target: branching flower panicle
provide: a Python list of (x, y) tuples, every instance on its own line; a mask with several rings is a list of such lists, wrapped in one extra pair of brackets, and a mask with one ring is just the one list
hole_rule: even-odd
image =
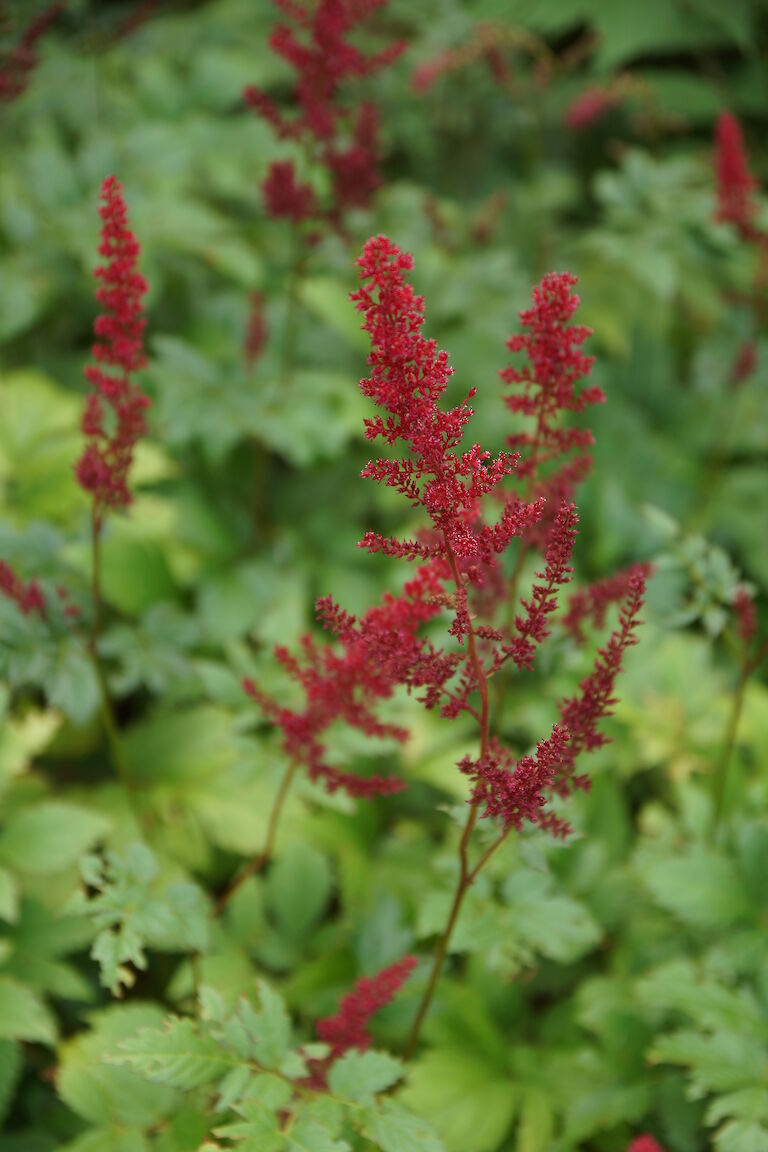
[(22, 613), (27, 616), (32, 613), (45, 614), (45, 600), (42, 592), (37, 582), (33, 580), (28, 582), (23, 581), (13, 570), (11, 566), (5, 561), (0, 561), (0, 593), (15, 602)]
[(95, 295), (105, 309), (93, 325), (97, 339), (92, 348), (94, 363), (86, 367), (85, 376), (95, 390), (87, 398), (81, 427), (89, 442), (76, 466), (77, 482), (93, 496), (95, 521), (99, 526), (107, 509), (125, 507), (132, 501), (128, 478), (136, 442), (146, 432), (145, 413), (150, 401), (132, 377), (146, 365), (143, 342), (144, 327), (143, 298), (147, 291), (147, 283), (137, 269), (140, 246), (128, 223), (127, 209), (120, 184), (114, 176), (108, 176), (102, 184), (100, 215), (103, 221), (99, 253), (106, 261), (95, 269), (94, 275), (101, 283)]

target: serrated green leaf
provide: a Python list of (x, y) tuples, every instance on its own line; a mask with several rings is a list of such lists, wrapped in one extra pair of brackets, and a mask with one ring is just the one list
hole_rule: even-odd
[(36, 1041), (51, 1045), (56, 1042), (56, 1025), (53, 1015), (49, 1012), (41, 998), (30, 988), (14, 978), (0, 975), (0, 1040), (15, 1040)]
[(35, 875), (44, 875), (57, 872), (77, 862), (79, 856), (106, 833), (110, 824), (103, 816), (77, 805), (55, 801), (46, 801), (32, 808), (20, 812), (9, 819), (0, 837), (0, 857), (20, 872)]
[(384, 1052), (372, 1051), (360, 1052), (351, 1050), (333, 1063), (328, 1078), (328, 1083), (332, 1092), (344, 1098), (355, 1101), (366, 1101), (374, 1094), (385, 1090), (398, 1081), (405, 1074), (402, 1062)]
[(367, 1111), (362, 1133), (384, 1152), (444, 1152), (444, 1146), (426, 1121), (400, 1108), (390, 1101), (386, 1101), (379, 1107)]
[(200, 1031), (194, 1020), (176, 1017), (168, 1019), (162, 1029), (147, 1029), (121, 1043), (118, 1052), (111, 1057), (111, 1063), (127, 1064), (152, 1082), (186, 1090), (195, 1088), (221, 1078), (232, 1069), (233, 1059), (212, 1037)]

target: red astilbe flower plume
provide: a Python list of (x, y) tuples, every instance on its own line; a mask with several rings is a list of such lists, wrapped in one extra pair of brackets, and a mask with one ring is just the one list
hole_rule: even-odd
[(265, 202), (269, 215), (276, 219), (285, 218), (297, 223), (314, 216), (317, 210), (317, 204), (314, 191), (311, 185), (297, 182), (294, 164), (290, 161), (272, 163), (262, 187)]
[(95, 363), (86, 367), (85, 376), (96, 390), (87, 397), (82, 429), (89, 441), (76, 467), (76, 476), (81, 486), (93, 496), (95, 524), (100, 525), (106, 509), (127, 506), (132, 500), (128, 479), (135, 444), (146, 431), (145, 413), (150, 401), (131, 377), (147, 364), (143, 346), (144, 320), (141, 303), (147, 290), (147, 282), (136, 270), (140, 247), (128, 224), (127, 209), (120, 184), (113, 175), (104, 180), (100, 193), (102, 226), (99, 253), (107, 261), (95, 269), (94, 276), (102, 282), (95, 295), (105, 310), (95, 321), (94, 332), (98, 339), (91, 348)]
[[(555, 725), (549, 738), (539, 742), (535, 755), (527, 755), (516, 761), (512, 753), (495, 739), (491, 740), (487, 755), (476, 760), (466, 756), (457, 766), (474, 781), (470, 802), (483, 807), (482, 818), (499, 818), (504, 827), (520, 830), (524, 821), (541, 824), (548, 793), (552, 790), (559, 770), (568, 754), (569, 735), (566, 729)], [(552, 818), (547, 816), (547, 823), (551, 826)], [(568, 830), (563, 823), (562, 830)]]
[[(587, 327), (569, 323), (579, 305), (579, 297), (570, 290), (579, 281), (569, 273), (548, 273), (532, 292), (532, 307), (519, 313), (525, 333), (512, 336), (506, 345), (512, 353), (524, 353), (528, 363), (522, 368), (510, 366), (500, 372), (504, 383), (522, 385), (521, 390), (507, 397), (505, 402), (512, 411), (536, 420), (533, 430), (514, 434), (508, 438), (509, 446), (522, 452), (517, 474), (528, 479), (529, 495), (546, 496), (553, 511), (565, 500), (570, 500), (574, 487), (590, 471), (591, 459), (586, 451), (595, 441), (588, 429), (560, 427), (558, 422), (563, 412), (581, 412), (590, 405), (605, 402), (605, 394), (596, 386), (577, 388), (577, 383), (590, 373), (595, 358), (583, 354), (582, 347), (592, 331)], [(573, 459), (552, 468), (571, 452), (578, 453)]]
[(0, 593), (14, 601), (25, 616), (34, 613), (45, 614), (45, 601), (41, 589), (35, 580), (24, 582), (5, 561), (0, 561)]
[(602, 119), (612, 109), (620, 103), (620, 97), (618, 93), (608, 88), (594, 87), (583, 90), (568, 107), (564, 115), (564, 125), (574, 132), (581, 132)]
[(718, 205), (716, 218), (721, 221), (733, 223), (745, 238), (753, 238), (756, 234), (753, 224), (755, 212), (753, 193), (757, 187), (757, 182), (751, 175), (741, 127), (738, 119), (730, 113), (724, 112), (719, 115), (716, 125), (716, 142), (715, 165)]
[(422, 566), (400, 596), (388, 595), (359, 620), (341, 610), (329, 596), (317, 602), (318, 617), (339, 639), (341, 650), (330, 644), (318, 645), (309, 635), (302, 638), (303, 661), (279, 645), (274, 651), (278, 660), (304, 691), (305, 703), (302, 710), (284, 708), (264, 694), (252, 680), (245, 680), (244, 688), (283, 733), (283, 749), (288, 757), (306, 767), (312, 780), (322, 780), (331, 793), (341, 788), (354, 797), (365, 798), (397, 792), (407, 786), (398, 777), (363, 777), (328, 764), (321, 736), (338, 720), (372, 737), (406, 740), (407, 730), (379, 720), (373, 708), (377, 702), (390, 698), (397, 685), (426, 689), (431, 707), (439, 700), (440, 686), (452, 676), (458, 661), (437, 651), (428, 640), (418, 637), (418, 628), (441, 610), (442, 586), (438, 565)]
[(368, 1032), (368, 1025), (371, 1017), (382, 1008), (389, 1004), (417, 965), (415, 956), (408, 955), (371, 977), (362, 977), (356, 982), (353, 990), (342, 998), (336, 1015), (322, 1019), (316, 1025), (317, 1038), (331, 1046), (330, 1059), (335, 1059), (350, 1049), (365, 1050), (370, 1046), (371, 1038)]
[(636, 632), (641, 622), (639, 616), (644, 600), (647, 576), (639, 564), (629, 578), (627, 594), (619, 614), (619, 626), (611, 635), (605, 647), (599, 649), (592, 673), (581, 682), (578, 693), (560, 704), (561, 720), (569, 735), (568, 747), (559, 765), (554, 790), (559, 796), (567, 796), (575, 788), (589, 789), (589, 778), (583, 775), (575, 776), (576, 761), (581, 753), (596, 750), (610, 741), (599, 729), (600, 720), (610, 716), (617, 701), (613, 694), (616, 677), (620, 673), (627, 649), (638, 642)]
[(65, 10), (65, 3), (54, 3), (40, 13), (26, 28), (17, 43), (5, 57), (0, 59), (0, 102), (10, 102), (18, 98), (27, 88), (31, 74), (38, 65), (37, 46), (39, 41), (59, 14)]
[(640, 562), (575, 592), (570, 599), (567, 611), (560, 620), (561, 626), (578, 642), (585, 640), (584, 627), (588, 622), (598, 629), (603, 626), (607, 612), (611, 605), (624, 600), (628, 594), (633, 576), (639, 571), (647, 578), (652, 574), (652, 564)]
[(536, 573), (536, 579), (544, 582), (534, 584), (530, 601), (523, 600), (522, 604), (526, 611), (525, 617), (518, 615), (515, 620), (515, 633), (510, 643), (504, 645), (505, 656), (510, 657), (519, 668), (532, 669), (535, 646), (543, 641), (550, 633), (549, 617), (558, 608), (558, 591), (565, 584), (570, 582), (573, 569), (569, 563), (577, 534), (578, 516), (574, 505), (563, 502), (549, 536), (545, 554), (545, 570)]
[(452, 372), (446, 353), (420, 333), (424, 320), (424, 302), (404, 277), (413, 266), (412, 258), (383, 235), (368, 239), (359, 260), (361, 286), (351, 297), (365, 318), (362, 326), (372, 340), (368, 363), (371, 375), (360, 382), (361, 391), (387, 414), (365, 420), (367, 440), (382, 438), (391, 446), (401, 441), (410, 455), (400, 459), (382, 458), (369, 462), (361, 474), (399, 490), (415, 506), (422, 505), (433, 523), (434, 541), (402, 541), (367, 532), (360, 543), (370, 551), (411, 558), (419, 556), (447, 558), (450, 551), (455, 557), (488, 560), (505, 549), (510, 540), (538, 520), (543, 505), (509, 502), (496, 526), (477, 524), (481, 499), (516, 469), (517, 456), (503, 451), (493, 458), (477, 444), (459, 455), (456, 451), (473, 411), (467, 401), (476, 393), (472, 388), (461, 406), (445, 410), (438, 405)]

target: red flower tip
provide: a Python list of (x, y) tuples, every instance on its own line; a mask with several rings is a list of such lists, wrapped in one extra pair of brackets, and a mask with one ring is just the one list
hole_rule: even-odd
[(619, 103), (619, 99), (616, 93), (604, 88), (595, 87), (587, 89), (580, 93), (569, 106), (564, 115), (564, 123), (570, 129), (577, 132), (584, 130), (603, 118), (607, 112)]
[(314, 190), (309, 184), (297, 182), (294, 166), (291, 161), (271, 163), (267, 177), (261, 186), (268, 213), (274, 218), (285, 218), (297, 223), (312, 217), (318, 211)]
[(732, 603), (737, 625), (738, 634), (745, 648), (750, 645), (757, 631), (757, 618), (753, 599), (751, 594), (745, 586), (741, 585), (736, 590)]

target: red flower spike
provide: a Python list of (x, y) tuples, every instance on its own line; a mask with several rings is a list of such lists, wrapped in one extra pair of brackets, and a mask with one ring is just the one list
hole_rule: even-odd
[[(120, 184), (113, 175), (103, 181), (100, 195), (102, 226), (99, 252), (107, 262), (95, 269), (94, 276), (102, 282), (95, 295), (105, 310), (95, 321), (94, 332), (98, 338), (91, 349), (95, 363), (86, 367), (85, 375), (96, 391), (87, 398), (82, 424), (83, 431), (89, 441), (75, 469), (79, 484), (93, 496), (96, 520), (99, 524), (107, 507), (125, 507), (133, 499), (127, 484), (135, 443), (146, 432), (145, 411), (151, 402), (131, 377), (147, 364), (143, 346), (144, 318), (141, 304), (147, 289), (146, 281), (136, 270), (140, 247), (128, 224), (127, 209)], [(106, 408), (111, 409), (109, 424), (106, 420)]]
[(536, 579), (545, 582), (534, 584), (530, 601), (522, 601), (527, 616), (517, 616), (515, 622), (515, 634), (511, 643), (504, 646), (505, 652), (519, 668), (532, 669), (535, 645), (541, 643), (550, 633), (548, 618), (557, 609), (558, 603), (557, 595), (559, 588), (570, 581), (573, 570), (569, 563), (577, 534), (578, 516), (574, 505), (563, 503), (550, 533), (545, 554), (545, 570), (536, 573)]
[(491, 740), (487, 756), (483, 759), (473, 760), (468, 756), (458, 764), (460, 770), (470, 777), (474, 784), (470, 802), (484, 807), (482, 817), (500, 818), (505, 828), (520, 830), (525, 820), (538, 825), (543, 822), (542, 810), (547, 801), (546, 793), (552, 790), (558, 773), (568, 756), (569, 735), (566, 729), (555, 725), (549, 738), (539, 742), (535, 755), (526, 755), (516, 762), (512, 754), (495, 739)]
[(318, 1039), (331, 1046), (330, 1060), (334, 1060), (350, 1049), (366, 1050), (372, 1041), (368, 1031), (368, 1023), (373, 1015), (392, 1001), (397, 992), (413, 971), (417, 964), (416, 957), (408, 955), (371, 977), (363, 977), (356, 981), (353, 991), (342, 998), (337, 1014), (317, 1021), (316, 1031)]
[(716, 219), (734, 224), (745, 238), (753, 238), (756, 234), (753, 225), (755, 207), (752, 195), (757, 187), (757, 181), (751, 176), (740, 123), (734, 115), (725, 111), (719, 115), (716, 126), (716, 147), (715, 164), (718, 204)]
[[(576, 384), (590, 373), (595, 358), (583, 354), (582, 346), (591, 334), (589, 327), (569, 324), (579, 304), (579, 297), (571, 291), (578, 278), (568, 273), (548, 273), (532, 292), (532, 307), (519, 313), (525, 333), (513, 336), (506, 344), (510, 351), (524, 354), (528, 363), (522, 368), (511, 366), (501, 371), (500, 376), (505, 383), (521, 385), (521, 390), (506, 398), (507, 405), (514, 412), (535, 419), (535, 429), (508, 437), (508, 444), (522, 453), (517, 475), (528, 478), (530, 491), (538, 496), (547, 495), (551, 506), (559, 507), (562, 500), (570, 500), (574, 486), (590, 471), (591, 459), (585, 451), (593, 444), (593, 436), (589, 430), (557, 427), (561, 412), (581, 412), (590, 405), (605, 402), (605, 395), (598, 386), (585, 387), (577, 391)], [(580, 454), (553, 471), (547, 466), (574, 451)]]
[(244, 350), (246, 366), (251, 370), (262, 355), (268, 336), (268, 329), (265, 311), (266, 301), (264, 293), (260, 291), (253, 291), (250, 298), (251, 310), (248, 318), (244, 344)]
[(26, 583), (14, 572), (10, 565), (0, 560), (0, 592), (8, 598), (14, 601), (25, 616), (35, 612), (41, 615), (45, 613), (45, 600), (38, 584), (34, 580)]
[(638, 617), (644, 601), (646, 574), (638, 567), (629, 578), (627, 595), (620, 611), (619, 626), (611, 635), (606, 646), (598, 650), (593, 672), (581, 682), (578, 694), (562, 702), (560, 708), (562, 722), (569, 734), (568, 748), (558, 768), (554, 789), (561, 796), (567, 795), (575, 788), (588, 788), (588, 778), (574, 775), (576, 760), (580, 753), (592, 751), (608, 743), (608, 738), (598, 730), (599, 721), (611, 715), (616, 701), (613, 692), (616, 678), (621, 669), (626, 650), (637, 643), (636, 631), (641, 622)]
[(314, 216), (318, 210), (314, 191), (310, 184), (297, 182), (294, 166), (290, 160), (285, 162), (272, 162), (267, 177), (262, 185), (262, 190), (267, 210), (270, 216), (277, 219), (282, 218), (289, 219), (296, 223)]
[(620, 571), (612, 576), (596, 582), (584, 589), (580, 589), (571, 596), (567, 612), (560, 621), (564, 629), (579, 643), (585, 639), (583, 628), (588, 621), (597, 629), (603, 626), (606, 614), (610, 606), (625, 599), (633, 576), (639, 571), (647, 578), (652, 574), (652, 564), (640, 563)]
[(650, 1134), (645, 1134), (636, 1138), (630, 1145), (627, 1152), (665, 1152), (665, 1150)]
[(383, 602), (358, 619), (343, 611), (329, 596), (317, 602), (318, 619), (338, 636), (341, 652), (331, 644), (319, 645), (309, 636), (302, 638), (303, 658), (296, 657), (279, 645), (275, 650), (276, 658), (303, 690), (306, 703), (301, 711), (280, 707), (249, 679), (242, 686), (275, 725), (282, 730), (285, 755), (305, 766), (312, 780), (322, 780), (330, 793), (341, 788), (353, 797), (366, 798), (394, 793), (407, 786), (397, 777), (361, 777), (326, 764), (322, 735), (338, 719), (372, 737), (406, 740), (407, 730), (378, 720), (374, 710), (375, 703), (390, 697), (399, 684), (412, 689), (425, 688), (436, 702), (435, 692), (452, 676), (458, 661), (437, 651), (429, 641), (418, 637), (418, 629), (441, 609), (442, 582), (438, 568), (425, 566), (406, 584), (400, 596), (385, 595)]
[(564, 115), (564, 124), (573, 131), (581, 132), (600, 120), (613, 108), (620, 102), (616, 93), (602, 88), (589, 88), (580, 93), (569, 106)]
[(435, 530), (435, 542), (395, 541), (368, 532), (360, 544), (372, 551), (384, 551), (391, 555), (445, 557), (449, 547), (457, 558), (489, 559), (542, 513), (538, 507), (521, 504), (507, 511), (498, 526), (476, 526), (481, 499), (516, 469), (517, 455), (503, 452), (494, 458), (477, 444), (462, 454), (454, 452), (474, 411), (469, 405), (474, 389), (459, 407), (443, 410), (438, 404), (452, 373), (446, 353), (421, 334), (425, 305), (404, 276), (413, 266), (412, 258), (383, 235), (367, 240), (359, 260), (361, 287), (350, 296), (364, 316), (363, 329), (369, 333), (372, 349), (367, 360), (371, 375), (360, 382), (361, 391), (387, 414), (365, 420), (367, 439), (383, 438), (390, 446), (401, 441), (409, 452), (407, 458), (370, 460), (361, 475), (395, 488), (428, 513)]

